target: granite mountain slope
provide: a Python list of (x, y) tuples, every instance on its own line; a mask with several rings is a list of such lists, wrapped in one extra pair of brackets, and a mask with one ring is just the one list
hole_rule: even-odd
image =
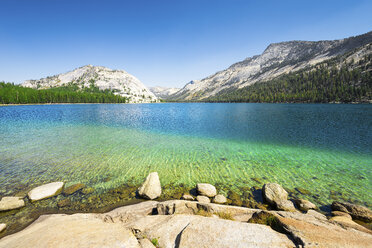
[(80, 89), (84, 87), (97, 87), (101, 90), (111, 90), (114, 94), (129, 98), (130, 103), (150, 102), (154, 102), (158, 101), (157, 97), (139, 80), (130, 74), (123, 70), (114, 70), (100, 66), (87, 65), (68, 72), (36, 80), (26, 80), (21, 86), (37, 89), (45, 89), (73, 85), (77, 85)]
[(287, 73), (303, 69), (344, 54), (364, 45), (372, 42), (372, 31), (366, 34), (339, 40), (313, 41), (292, 41), (270, 44), (261, 55), (254, 56), (232, 65), (227, 69), (214, 74), (201, 80), (195, 80), (188, 83), (180, 90), (168, 98), (173, 100), (184, 101), (201, 101), (210, 97), (217, 95), (219, 92), (233, 88), (239, 89), (253, 84), (257, 82), (267, 81)]

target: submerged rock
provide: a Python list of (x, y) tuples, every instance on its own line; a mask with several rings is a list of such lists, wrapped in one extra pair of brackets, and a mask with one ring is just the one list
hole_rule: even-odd
[(157, 172), (151, 172), (147, 177), (145, 181), (142, 185), (138, 190), (139, 195), (144, 198), (153, 200), (161, 195), (161, 186), (158, 174)]
[(215, 187), (213, 185), (205, 183), (198, 183), (196, 188), (197, 188), (198, 193), (201, 195), (209, 197), (213, 197), (217, 195), (217, 191)]
[(210, 199), (209, 198), (205, 196), (200, 195), (196, 197), (196, 200), (201, 203), (210, 203)]
[(307, 200), (303, 199), (296, 199), (295, 202), (298, 208), (299, 209), (306, 212), (311, 209), (317, 209), (317, 206), (311, 202)]
[(31, 190), (28, 194), (28, 196), (31, 201), (32, 202), (44, 199), (55, 196), (61, 193), (64, 185), (64, 182), (55, 182), (43, 185), (42, 185)]
[(222, 204), (226, 203), (227, 201), (226, 197), (220, 194), (216, 195), (213, 199), (213, 203)]
[(279, 184), (273, 183), (268, 183), (263, 186), (262, 191), (265, 202), (266, 201), (270, 204), (275, 207), (279, 210), (290, 211), (294, 211), (296, 210), (292, 202), (287, 199), (288, 195), (287, 191), (281, 186)]
[(70, 195), (78, 191), (83, 189), (84, 187), (85, 189), (85, 185), (81, 183), (77, 183), (77, 184), (72, 185), (68, 187), (63, 190), (63, 194), (67, 196), (68, 195)]
[(25, 206), (25, 202), (23, 201), (22, 197), (3, 197), (0, 202), (0, 211), (4, 211), (21, 208), (21, 207)]
[(71, 205), (71, 200), (67, 198), (65, 199), (64, 199), (60, 201), (57, 202), (57, 206), (61, 208), (66, 207)]
[(349, 203), (345, 203), (334, 201), (331, 206), (332, 210), (344, 212), (349, 214), (355, 219), (356, 219), (368, 222), (372, 222), (372, 211), (369, 209), (363, 206), (358, 205)]
[(189, 194), (183, 194), (182, 199), (184, 200), (188, 200), (193, 201), (194, 199), (194, 197)]
[(89, 194), (93, 193), (95, 191), (94, 188), (88, 187), (89, 188), (84, 188), (82, 189), (82, 193), (86, 195)]
[(6, 224), (4, 223), (0, 223), (0, 233), (6, 229)]

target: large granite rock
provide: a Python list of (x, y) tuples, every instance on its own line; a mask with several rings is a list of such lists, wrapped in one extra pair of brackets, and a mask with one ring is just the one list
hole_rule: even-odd
[(31, 190), (28, 194), (29, 199), (33, 202), (55, 196), (61, 193), (63, 189), (64, 183), (65, 182), (54, 182), (48, 184), (42, 185)]
[(198, 183), (196, 188), (199, 194), (205, 196), (210, 197), (212, 197), (216, 196), (217, 192), (216, 188), (213, 185), (205, 183)]
[(331, 207), (333, 211), (341, 211), (349, 214), (355, 219), (356, 219), (368, 222), (372, 222), (372, 211), (369, 209), (363, 206), (358, 205), (349, 203), (344, 203), (335, 201), (335, 202), (332, 203)]
[(216, 195), (213, 199), (213, 203), (222, 204), (226, 203), (227, 201), (226, 197), (220, 194)]
[(63, 248), (67, 247), (72, 248), (88, 247), (92, 248), (111, 247), (117, 247), (140, 248), (139, 244), (132, 232), (118, 223), (106, 223), (99, 218), (94, 214), (81, 214), (67, 215), (59, 214), (57, 215), (45, 215), (40, 217), (33, 223), (25, 229), (17, 233), (5, 237), (0, 240), (0, 248), (27, 247), (50, 248)]
[(275, 207), (279, 210), (290, 211), (294, 211), (296, 210), (292, 202), (287, 199), (288, 195), (288, 194), (284, 189), (283, 187), (278, 184), (274, 183), (268, 183), (263, 185), (262, 191), (264, 199), (267, 202), (271, 205)]
[(21, 208), (21, 207), (25, 206), (25, 203), (22, 197), (3, 197), (0, 202), (0, 211), (4, 211)]
[(4, 231), (6, 228), (6, 224), (4, 223), (0, 223), (0, 233)]
[(138, 190), (139, 195), (144, 198), (153, 200), (161, 195), (161, 186), (158, 174), (157, 172), (151, 172), (147, 177), (145, 181), (142, 185)]
[(220, 247), (293, 247), (294, 245), (286, 235), (276, 232), (267, 226), (239, 222), (199, 216), (177, 214), (169, 216), (147, 216), (134, 222), (125, 224), (126, 227), (136, 230), (150, 239), (156, 238), (159, 243), (159, 247)]

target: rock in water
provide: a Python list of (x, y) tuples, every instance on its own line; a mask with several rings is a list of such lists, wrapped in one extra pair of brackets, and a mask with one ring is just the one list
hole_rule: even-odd
[(72, 185), (64, 189), (63, 192), (64, 195), (70, 195), (86, 187), (85, 186), (85, 185), (81, 183), (77, 183), (77, 184)]
[(138, 192), (140, 196), (151, 200), (156, 198), (160, 196), (161, 194), (161, 186), (158, 174), (157, 172), (153, 172), (149, 174), (146, 179), (142, 186), (138, 189)]
[(201, 203), (210, 203), (210, 199), (208, 197), (199, 195), (199, 196), (196, 197), (196, 200)]
[(220, 194), (218, 195), (216, 195), (213, 199), (213, 203), (222, 204), (226, 203), (227, 201), (226, 197)]
[(344, 203), (335, 201), (335, 202), (332, 203), (331, 207), (333, 211), (341, 211), (349, 214), (355, 219), (356, 219), (368, 222), (372, 222), (372, 211), (369, 209), (365, 207), (359, 205), (348, 203)]
[(59, 194), (62, 192), (64, 184), (64, 182), (54, 182), (52, 183), (46, 184), (35, 188), (31, 190), (28, 194), (28, 196), (31, 201), (32, 202), (48, 198)]
[(22, 198), (23, 197), (3, 197), (0, 202), (0, 211), (4, 211), (21, 208), (21, 207), (25, 206), (25, 204)]
[(200, 195), (203, 195), (209, 197), (213, 197), (217, 195), (217, 191), (215, 187), (213, 185), (205, 183), (198, 183), (197, 186), (197, 190)]
[(292, 202), (287, 200), (288, 194), (279, 184), (273, 183), (269, 183), (264, 185), (262, 190), (264, 199), (270, 204), (274, 206), (279, 210), (290, 211), (296, 211)]
[(2, 223), (0, 223), (0, 233), (6, 229), (6, 224)]
[(307, 200), (303, 199), (296, 199), (295, 202), (297, 206), (301, 211), (305, 211), (306, 212), (311, 209), (317, 209), (317, 206), (311, 202)]

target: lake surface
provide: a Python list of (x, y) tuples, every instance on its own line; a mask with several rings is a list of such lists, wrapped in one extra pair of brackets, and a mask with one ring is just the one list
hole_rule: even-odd
[(249, 187), (260, 187), (266, 182), (276, 182), (296, 194), (300, 194), (294, 188), (304, 188), (312, 194), (301, 196), (319, 204), (330, 204), (334, 199), (354, 201), (368, 206), (372, 206), (372, 105), (291, 104), (211, 103), (167, 103), (163, 104), (97, 104), (63, 105), (11, 106), (0, 107), (0, 195), (11, 195), (22, 189), (29, 189), (40, 184), (60, 180), (69, 184), (81, 182), (102, 193), (126, 183), (140, 184), (150, 171), (158, 171), (162, 185), (174, 185), (187, 188), (194, 186), (196, 182), (206, 182), (217, 185), (224, 194), (228, 189), (241, 193)]

